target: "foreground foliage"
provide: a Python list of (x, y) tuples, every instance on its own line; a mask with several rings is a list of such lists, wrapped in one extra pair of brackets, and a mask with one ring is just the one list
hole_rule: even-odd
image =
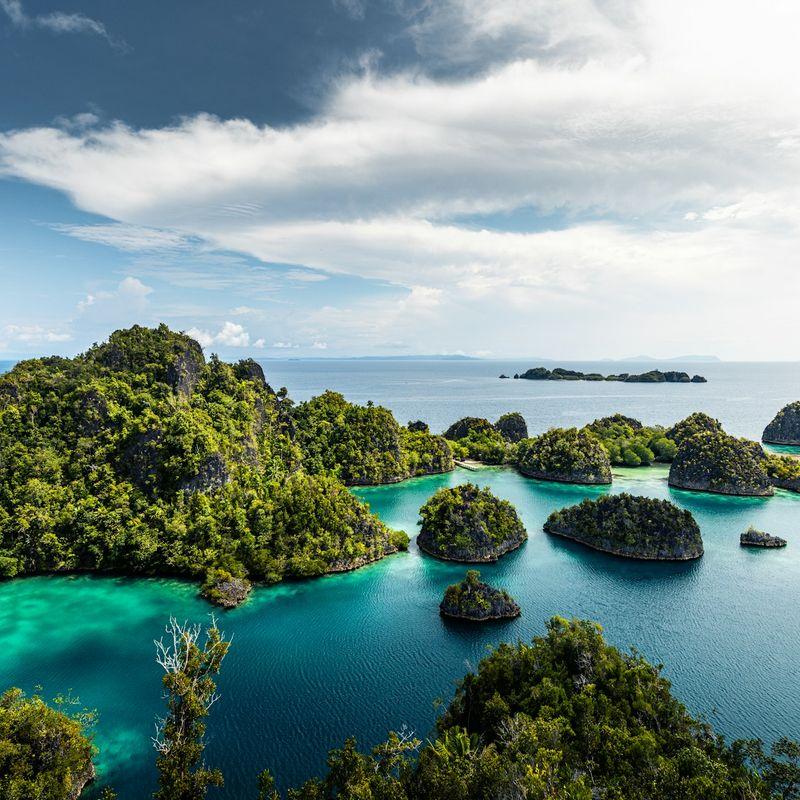
[(94, 751), (90, 733), (94, 716), (84, 711), (75, 711), (74, 703), (64, 698), (57, 698), (55, 708), (47, 704), (38, 696), (27, 697), (20, 689), (10, 689), (0, 696), (0, 796), (5, 800), (66, 800), (78, 796), (83, 786), (95, 776), (92, 761)]

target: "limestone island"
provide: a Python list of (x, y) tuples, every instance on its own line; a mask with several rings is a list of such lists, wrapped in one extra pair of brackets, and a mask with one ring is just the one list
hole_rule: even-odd
[(800, 446), (800, 401), (796, 401), (783, 407), (775, 417), (766, 427), (762, 435), (762, 441), (771, 444)]
[(509, 447), (527, 437), (528, 433), (526, 422), (519, 412), (511, 412), (500, 417), (495, 424), (484, 418), (465, 417), (452, 424), (443, 435), (449, 443), (453, 456), (459, 461), (475, 461), (487, 464), (502, 464), (508, 461)]
[(766, 456), (765, 468), (771, 482), (774, 487), (800, 493), (800, 458), (790, 456), (768, 453)]
[(585, 500), (579, 504), (551, 513), (543, 527), (545, 532), (579, 542), (597, 550), (628, 558), (661, 561), (682, 561), (696, 559), (703, 555), (703, 545), (699, 527), (690, 512), (679, 508), (670, 502), (623, 493), (619, 495), (609, 495), (593, 500)]
[(530, 380), (573, 381), (612, 381), (632, 383), (706, 383), (708, 379), (699, 375), (689, 376), (687, 372), (651, 370), (640, 374), (623, 373), (607, 375), (599, 373), (585, 373), (558, 367), (552, 370), (545, 367), (536, 367), (514, 376), (516, 378)]
[(520, 473), (527, 477), (556, 482), (593, 485), (606, 485), (612, 483), (611, 466), (608, 454), (596, 437), (587, 430), (569, 429), (553, 429), (537, 437), (519, 442), (516, 465)]
[(478, 622), (514, 618), (520, 616), (521, 608), (507, 592), (493, 587), (480, 581), (480, 573), (476, 570), (468, 570), (463, 581), (449, 586), (440, 605), (441, 616)]
[(501, 556), (521, 546), (527, 540), (527, 533), (512, 504), (495, 496), (487, 489), (470, 483), (438, 490), (420, 509), (421, 528), (416, 542), (422, 551), (439, 559), (469, 563), (494, 562)]
[(771, 548), (779, 548), (784, 547), (788, 544), (785, 539), (757, 530), (751, 526), (748, 530), (740, 535), (740, 546)]
[(774, 488), (766, 469), (767, 457), (758, 443), (736, 438), (723, 432), (706, 431), (686, 438), (679, 447), (669, 471), (669, 485), (676, 488), (728, 495), (747, 496), (770, 496), (774, 494)]

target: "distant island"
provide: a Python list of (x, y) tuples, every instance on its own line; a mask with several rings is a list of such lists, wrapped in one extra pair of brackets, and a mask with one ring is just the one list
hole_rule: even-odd
[(652, 370), (641, 374), (625, 373), (604, 375), (600, 373), (585, 373), (558, 367), (552, 370), (541, 366), (526, 370), (525, 372), (514, 375), (514, 379), (560, 381), (612, 381), (632, 383), (706, 383), (707, 379), (700, 375), (689, 376), (687, 372)]

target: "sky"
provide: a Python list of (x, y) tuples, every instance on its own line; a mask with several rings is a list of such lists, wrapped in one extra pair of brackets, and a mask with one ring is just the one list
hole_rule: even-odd
[(797, 338), (800, 314), (800, 5), (794, 0), (313, 0), (0, 0), (0, 358), (79, 353), (120, 326), (165, 322), (225, 357), (288, 357), (459, 353), (492, 358), (543, 356), (564, 360), (704, 353), (732, 360), (800, 360)]

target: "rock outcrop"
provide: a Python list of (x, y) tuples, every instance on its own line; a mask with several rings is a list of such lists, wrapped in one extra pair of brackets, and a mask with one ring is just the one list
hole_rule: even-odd
[(740, 535), (740, 545), (752, 547), (773, 548), (785, 547), (788, 543), (785, 539), (760, 531), (750, 526), (748, 530)]
[(520, 616), (521, 608), (506, 591), (497, 589), (479, 580), (481, 574), (475, 570), (469, 570), (462, 582), (449, 586), (440, 605), (440, 612), (443, 616), (478, 622), (514, 618)]
[(209, 572), (201, 590), (201, 595), (211, 602), (223, 608), (230, 609), (241, 605), (248, 597), (252, 588), (251, 582), (245, 578), (235, 576), (224, 570), (216, 569)]
[(412, 432), (418, 432), (427, 433), (429, 432), (429, 428), (428, 424), (420, 420), (415, 421), (409, 421), (407, 425), (407, 429)]
[(206, 458), (199, 467), (196, 474), (180, 482), (179, 489), (187, 493), (198, 492), (208, 492), (220, 488), (229, 482), (230, 474), (224, 458), (218, 453), (213, 453)]
[(501, 416), (495, 424), (494, 427), (508, 443), (516, 443), (528, 437), (528, 432), (527, 425), (523, 416), (518, 412), (511, 412)]
[(766, 443), (781, 445), (791, 445), (800, 446), (800, 401), (795, 401), (782, 408), (771, 422), (765, 428), (761, 439)]
[(570, 429), (553, 429), (535, 438), (523, 440), (518, 446), (517, 457), (517, 468), (524, 476), (542, 480), (569, 483), (595, 485), (604, 485), (612, 483), (611, 466), (608, 454), (594, 435), (587, 430)]
[(695, 559), (703, 555), (703, 544), (699, 528), (691, 513), (663, 500), (621, 494), (604, 496), (596, 500), (585, 500), (579, 504), (551, 513), (543, 527), (545, 532), (573, 540), (598, 550), (627, 558), (670, 561)]
[(527, 533), (512, 504), (495, 496), (487, 489), (470, 484), (440, 489), (420, 509), (421, 528), (416, 543), (422, 551), (441, 559), (471, 563), (491, 562), (520, 546), (527, 538)]
[(464, 438), (472, 432), (481, 433), (492, 433), (495, 429), (491, 422), (483, 418), (465, 417), (452, 424), (443, 434), (446, 439), (451, 440), (456, 440)]
[(766, 457), (758, 443), (735, 438), (722, 432), (703, 432), (686, 438), (679, 447), (669, 472), (669, 485), (676, 488), (730, 495), (747, 496), (768, 496), (775, 493), (766, 469)]

